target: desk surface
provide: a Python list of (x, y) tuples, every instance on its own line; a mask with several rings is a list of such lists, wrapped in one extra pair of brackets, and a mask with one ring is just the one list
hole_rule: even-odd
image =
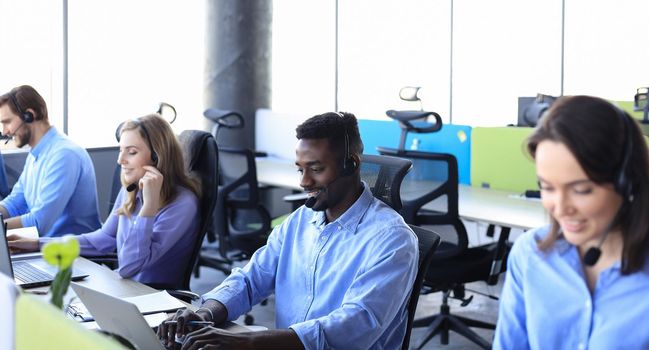
[[(74, 263), (75, 267), (90, 275), (81, 281), (76, 282), (89, 288), (97, 290), (109, 295), (122, 298), (143, 295), (157, 292), (157, 290), (146, 285), (130, 279), (123, 279), (119, 274), (103, 265), (102, 266), (80, 256)], [(27, 289), (29, 291), (49, 291), (49, 286)], [(70, 287), (67, 293), (74, 293)]]
[[(518, 198), (519, 193), (479, 188), (466, 185), (459, 185), (459, 215), (466, 220), (475, 221), (521, 229), (528, 229), (545, 225), (548, 223), (547, 216), (539, 200)], [(302, 189), (299, 185), (299, 176), (293, 161), (267, 157), (256, 159), (258, 182), (268, 185), (288, 188), (301, 191)], [(435, 201), (424, 205), (424, 209), (438, 210), (445, 205), (440, 201)]]
[[(138, 296), (158, 292), (158, 290), (133, 280), (122, 278), (119, 274), (103, 265), (102, 266), (80, 256), (74, 263), (75, 268), (81, 269), (90, 275), (83, 280), (76, 282), (90, 288), (95, 289), (101, 292), (112, 296), (121, 298)], [(251, 330), (246, 327), (231, 322), (227, 322), (221, 328), (234, 332), (246, 332)], [(47, 291), (50, 286), (31, 289), (27, 291)], [(184, 302), (190, 309), (197, 309), (193, 306)], [(72, 293), (74, 296), (74, 292), (70, 287), (68, 294)]]

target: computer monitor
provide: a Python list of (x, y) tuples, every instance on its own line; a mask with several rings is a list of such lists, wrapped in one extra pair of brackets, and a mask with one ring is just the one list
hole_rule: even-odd
[(541, 94), (539, 94), (535, 97), (518, 97), (518, 126), (524, 126), (535, 127), (547, 109), (553, 104), (557, 97)]
[(638, 88), (634, 97), (634, 101), (633, 110), (636, 111), (643, 111), (643, 118), (641, 123), (645, 124), (649, 124), (649, 87), (642, 87)]

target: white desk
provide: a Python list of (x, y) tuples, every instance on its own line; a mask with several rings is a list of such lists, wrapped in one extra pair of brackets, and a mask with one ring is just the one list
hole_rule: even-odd
[[(123, 278), (116, 272), (111, 270), (104, 265), (100, 265), (80, 256), (74, 263), (75, 267), (90, 275), (83, 280), (76, 282), (85, 286), (99, 291), (112, 296), (121, 298), (138, 296), (158, 292), (158, 290), (133, 280)], [(227, 322), (219, 327), (234, 332), (242, 332), (251, 331), (247, 327), (239, 325), (233, 322)], [(35, 291), (45, 292), (49, 290), (49, 286), (30, 289), (26, 292)], [(70, 298), (70, 294), (74, 295), (72, 288), (69, 288), (66, 298)], [(183, 302), (189, 308), (195, 310), (195, 306)], [(45, 299), (49, 300), (49, 296), (41, 296)]]
[[(473, 187), (466, 185), (459, 185), (459, 214), (461, 218), (466, 220), (480, 222), (524, 230), (548, 224), (547, 216), (539, 200), (514, 198), (518, 193)], [(293, 161), (268, 157), (256, 159), (258, 182), (268, 185), (299, 190), (303, 190), (299, 185), (300, 179)], [(423, 209), (439, 210), (444, 204), (439, 200), (425, 205)]]

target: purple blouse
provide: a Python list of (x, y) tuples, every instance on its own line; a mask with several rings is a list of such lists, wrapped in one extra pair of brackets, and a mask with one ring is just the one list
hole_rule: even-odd
[[(117, 252), (119, 267), (117, 271), (124, 278), (129, 278), (146, 284), (166, 284), (177, 285), (181, 282), (191, 255), (200, 220), (198, 199), (190, 190), (178, 186), (176, 197), (153, 217), (141, 217), (137, 215), (142, 207), (141, 191), (136, 196), (136, 206), (130, 218), (124, 215), (118, 215), (114, 212), (121, 206), (125, 197), (124, 187), (117, 196), (112, 212), (101, 228), (93, 232), (75, 236), (79, 240), (82, 256), (97, 256)], [(50, 240), (41, 238), (41, 243)]]

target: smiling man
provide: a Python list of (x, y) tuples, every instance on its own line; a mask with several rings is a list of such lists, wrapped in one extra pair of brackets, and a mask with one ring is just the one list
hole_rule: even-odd
[(0, 119), (3, 134), (13, 137), (17, 147), (31, 146), (21, 175), (10, 193), (0, 204), (0, 211), (3, 215), (9, 229), (23, 227), (36, 226), (41, 236), (60, 236), (64, 234), (76, 234), (96, 230), (100, 225), (98, 210), (95, 173), (92, 162), (86, 150), (70, 141), (65, 135), (59, 133), (49, 122), (47, 109), (44, 99), (32, 86), (23, 85), (15, 88), (0, 97)]
[[(210, 345), (217, 349), (399, 349), (403, 341), (407, 320), (407, 302), (417, 270), (418, 246), (416, 237), (397, 212), (373, 196), (368, 186), (361, 182), (359, 168), (363, 147), (355, 117), (348, 113), (327, 113), (310, 118), (297, 128), (296, 165), (301, 177), (301, 185), (310, 196), (305, 205), (299, 208), (271, 233), (266, 246), (259, 249), (244, 268), (235, 270), (220, 286), (203, 296), (203, 305), (196, 312), (186, 311), (174, 316), (178, 326), (162, 324), (158, 333), (166, 342), (187, 335), (182, 349), (196, 349)], [(212, 321), (216, 326), (226, 320), (234, 320), (274, 292), (276, 300), (276, 329), (245, 334), (231, 334), (213, 327), (206, 327), (188, 334), (184, 326), (191, 320)]]

